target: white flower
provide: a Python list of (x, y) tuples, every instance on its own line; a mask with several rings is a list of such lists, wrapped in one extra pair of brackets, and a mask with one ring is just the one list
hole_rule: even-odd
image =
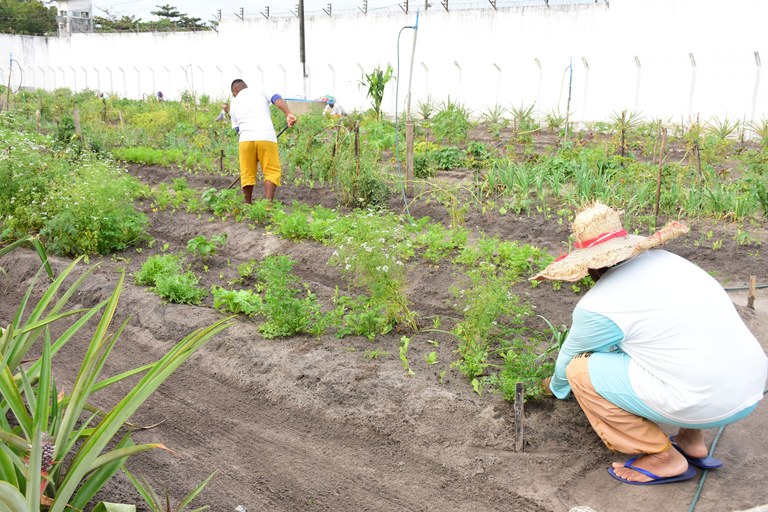
[(345, 266), (345, 270), (350, 270), (351, 266), (350, 264), (346, 264)]

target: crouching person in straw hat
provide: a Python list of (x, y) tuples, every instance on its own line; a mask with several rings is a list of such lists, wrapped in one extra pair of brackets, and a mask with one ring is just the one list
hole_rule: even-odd
[[(649, 238), (628, 234), (622, 227), (621, 212), (598, 202), (577, 214), (572, 226), (576, 248), (550, 265), (532, 279), (576, 281), (589, 274), (596, 283), (575, 306), (571, 330), (559, 354), (553, 377), (544, 381), (556, 398), (564, 399), (573, 393), (597, 434), (609, 449), (635, 455), (624, 463), (614, 462), (607, 472), (622, 483), (648, 485), (688, 480), (697, 474), (692, 466), (709, 469), (719, 468), (723, 462), (708, 455), (702, 429), (727, 425), (748, 416), (761, 400), (768, 373), (768, 363), (764, 351), (739, 316), (722, 286), (698, 266), (668, 251), (651, 249), (688, 231), (687, 227), (673, 221)], [(657, 423), (669, 424), (679, 429), (676, 435), (667, 437)]]

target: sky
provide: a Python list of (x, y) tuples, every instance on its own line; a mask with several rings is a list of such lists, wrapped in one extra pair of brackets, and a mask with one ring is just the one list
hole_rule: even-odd
[[(148, 21), (156, 18), (150, 11), (158, 10), (156, 6), (168, 4), (175, 7), (181, 12), (193, 17), (201, 18), (204, 22), (212, 19), (218, 9), (221, 9), (223, 18), (234, 17), (243, 6), (246, 16), (256, 16), (260, 13), (266, 12), (266, 7), (269, 6), (270, 15), (289, 15), (291, 11), (295, 12), (298, 0), (260, 0), (256, 2), (248, 0), (98, 0), (92, 0), (93, 16), (104, 16), (104, 9), (119, 16), (125, 15), (132, 16)], [(355, 12), (363, 7), (364, 0), (304, 0), (304, 7), (306, 15), (321, 14), (331, 3), (331, 12)], [(369, 11), (380, 9), (396, 9), (401, 0), (368, 0), (368, 7)], [(420, 4), (422, 0), (410, 0), (412, 5)], [(437, 4), (441, 0), (431, 0)]]

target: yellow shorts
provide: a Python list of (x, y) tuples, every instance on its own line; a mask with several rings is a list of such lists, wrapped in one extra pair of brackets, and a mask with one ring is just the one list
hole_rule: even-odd
[(245, 141), (239, 143), (240, 178), (241, 182), (241, 187), (256, 185), (257, 166), (260, 162), (264, 179), (273, 183), (280, 187), (281, 169), (277, 143), (269, 141)]

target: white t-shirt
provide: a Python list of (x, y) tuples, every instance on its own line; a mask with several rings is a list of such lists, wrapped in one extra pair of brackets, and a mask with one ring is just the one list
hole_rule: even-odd
[(629, 355), (628, 377), (633, 390), (644, 403), (671, 420), (713, 422), (727, 417), (761, 400), (768, 370), (765, 352), (739, 316), (731, 300), (720, 284), (703, 270), (685, 259), (663, 250), (651, 250), (608, 271), (580, 301), (578, 307), (588, 312), (602, 315), (615, 323), (624, 335), (617, 348)]
[(272, 122), (270, 108), (272, 94), (267, 95), (260, 88), (249, 86), (238, 93), (231, 102), (230, 111), (231, 122), (233, 128), (239, 128), (239, 141), (268, 141), (277, 142), (276, 134)]

